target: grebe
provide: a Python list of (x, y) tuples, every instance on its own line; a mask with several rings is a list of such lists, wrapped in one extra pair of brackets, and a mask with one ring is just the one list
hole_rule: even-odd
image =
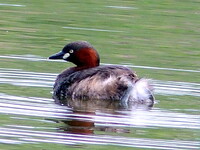
[(68, 99), (77, 100), (75, 99), (86, 100), (100, 100), (98, 99), (107, 100), (113, 100), (119, 101), (123, 103), (133, 102), (145, 104), (153, 105), (154, 99), (152, 92), (152, 87), (149, 83), (149, 79), (138, 78), (135, 72), (126, 67), (122, 66), (114, 65), (100, 65), (100, 60), (99, 55), (93, 46), (89, 43), (85, 41), (78, 41), (67, 44), (60, 52), (49, 57), (49, 59), (62, 59), (71, 62), (77, 66), (69, 68), (58, 75), (54, 85), (54, 89), (53, 97), (57, 103), (64, 104)]

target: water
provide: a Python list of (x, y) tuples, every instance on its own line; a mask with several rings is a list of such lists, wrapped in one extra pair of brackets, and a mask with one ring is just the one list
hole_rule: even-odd
[[(14, 0), (6, 2), (2, 0), (0, 4), (1, 19), (0, 28), (1, 44), (0, 55), (0, 150), (61, 150), (69, 149), (106, 150), (110, 149), (117, 150), (142, 150), (147, 149), (170, 150), (193, 150), (200, 149), (200, 82), (199, 77), (200, 69), (199, 52), (200, 43), (198, 39), (200, 34), (199, 25), (200, 8), (195, 0), (189, 1), (154, 1), (150, 0), (140, 1), (104, 0), (82, 1), (70, 0), (48, 1), (42, 0), (38, 1)], [(149, 107), (142, 105), (133, 104), (123, 108), (117, 103), (106, 101), (69, 101), (68, 106), (62, 106), (55, 104), (52, 98), (52, 88), (55, 78), (61, 70), (72, 65), (61, 60), (53, 61), (46, 59), (52, 54), (62, 49), (65, 44), (77, 40), (87, 40), (98, 50), (103, 65), (113, 64), (124, 65), (136, 71), (138, 75), (152, 79), (156, 101), (154, 107)]]
[[(0, 83), (6, 83), (14, 85), (44, 87), (52, 87), (54, 83), (55, 79), (58, 74), (46, 73), (30, 72), (26, 72), (21, 70), (13, 69), (8, 69), (0, 68), (0, 73), (1, 77), (0, 79)], [(180, 82), (172, 81), (168, 81), (152, 80), (152, 84), (154, 85), (155, 89), (155, 93), (159, 94), (178, 95), (185, 95), (196, 96), (200, 97), (200, 84), (198, 83)], [(5, 56), (7, 57), (0, 56), (0, 58), (24, 59), (34, 61), (51, 61), (45, 58), (32, 57), (22, 56)], [(66, 63), (63, 61), (56, 61), (58, 62), (62, 62)], [(132, 65), (133, 69), (135, 66)], [(102, 65), (106, 65), (108, 64), (104, 64)], [(186, 72), (189, 70), (185, 70)], [(131, 67), (130, 64), (129, 67)]]
[[(134, 106), (128, 110), (113, 107), (107, 108), (96, 108), (90, 103), (85, 102), (85, 104), (73, 106), (73, 109), (66, 106), (58, 106), (53, 103), (52, 99), (31, 97), (23, 97), (1, 94), (0, 101), (0, 113), (4, 114), (12, 120), (12, 122), (19, 121), (34, 122), (35, 125), (17, 124), (1, 124), (0, 131), (0, 142), (5, 143), (20, 144), (29, 142), (33, 144), (42, 142), (62, 144), (72, 145), (85, 144), (115, 145), (131, 147), (162, 149), (198, 149), (200, 143), (196, 141), (176, 140), (155, 139), (147, 138), (136, 138), (119, 136), (122, 134), (132, 134), (132, 129), (139, 129), (142, 135), (143, 130), (153, 129), (155, 130), (160, 128), (175, 129), (179, 130), (180, 129), (200, 129), (200, 116), (181, 113), (176, 113), (168, 110), (164, 110), (157, 108), (152, 109), (139, 106)], [(52, 124), (63, 124), (58, 127), (51, 127)], [(47, 126), (38, 126), (37, 123), (39, 124), (44, 123), (49, 125)], [(118, 134), (117, 136), (108, 135), (112, 132)], [(95, 132), (102, 132), (105, 134), (95, 134)]]
[[(200, 110), (196, 109), (178, 109), (175, 107), (172, 109), (167, 109), (156, 107), (164, 99), (157, 99), (154, 107), (150, 108), (146, 106), (134, 104), (127, 108), (123, 108), (116, 103), (105, 101), (83, 101), (69, 102), (69, 106), (62, 106), (54, 104), (54, 99), (43, 97), (37, 97), (19, 96), (2, 93), (0, 95), (0, 112), (4, 119), (3, 123), (0, 124), (0, 143), (5, 144), (27, 144), (50, 143), (78, 146), (83, 145), (108, 145), (148, 149), (164, 149), (168, 150), (177, 149), (199, 149), (200, 145), (199, 141), (200, 121)], [(45, 88), (51, 92), (53, 84), (57, 74), (41, 72), (29, 72), (18, 69), (0, 68), (0, 83), (17, 87), (30, 87), (33, 91), (35, 87)], [(161, 95), (171, 98), (178, 96), (189, 96), (199, 98), (200, 96), (200, 84), (195, 83), (168, 81), (152, 80), (155, 90), (155, 95)]]

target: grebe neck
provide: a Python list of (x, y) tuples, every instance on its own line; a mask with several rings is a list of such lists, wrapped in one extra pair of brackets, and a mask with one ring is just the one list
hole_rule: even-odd
[(89, 48), (85, 48), (81, 50), (76, 54), (76, 58), (74, 62), (72, 62), (76, 65), (76, 69), (79, 70), (91, 68), (99, 66), (100, 62), (100, 59), (98, 53), (97, 54), (96, 50)]

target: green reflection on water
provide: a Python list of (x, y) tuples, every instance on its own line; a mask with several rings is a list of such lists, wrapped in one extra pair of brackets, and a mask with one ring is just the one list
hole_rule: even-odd
[[(180, 1), (173, 2), (169, 0), (165, 1), (148, 0), (142, 1), (122, 1), (118, 0), (84, 1), (73, 0), (67, 1), (62, 0), (56, 1), (47, 1), (43, 0), (37, 1), (30, 0), (28, 1), (24, 0), (18, 1), (14, 0), (10, 0), (5, 3), (25, 5), (25, 7), (18, 7), (0, 6), (1, 18), (1, 24), (0, 31), (1, 43), (0, 55), (7, 55), (11, 54), (24, 55), (30, 54), (46, 58), (52, 54), (60, 50), (66, 43), (76, 40), (86, 40), (92, 43), (99, 52), (103, 63), (130, 63), (136, 65), (151, 66), (169, 68), (178, 68), (195, 70), (199, 70), (200, 66), (200, 60), (199, 62), (200, 53), (199, 49), (200, 45), (199, 38), (200, 33), (199, 26), (200, 22), (199, 15), (199, 7), (195, 1)], [(188, 140), (199, 140), (199, 130), (191, 129), (178, 129), (158, 128), (154, 129), (132, 128), (131, 126), (129, 134), (106, 133), (122, 136), (145, 138), (152, 138)], [(188, 110), (192, 109), (196, 110), (200, 110), (199, 97), (185, 96), (167, 96), (155, 95), (159, 102), (155, 106), (156, 108), (167, 109), (177, 112), (199, 115), (199, 111), (193, 112)], [(25, 71), (58, 73), (66, 67), (73, 66), (69, 63), (45, 62), (26, 61), (11, 59), (6, 59), (0, 58), (0, 68), (8, 68), (21, 69)], [(159, 80), (174, 81), (193, 82), (200, 83), (199, 73), (153, 70), (133, 68), (139, 75)], [(51, 98), (51, 88), (24, 87), (1, 84), (0, 88), (0, 92), (12, 95), (25, 96), (42, 97)], [(7, 145), (1, 144), (1, 149), (11, 150), (34, 149), (49, 149), (75, 149), (71, 147), (59, 144), (44, 144), (35, 144)], [(10, 115), (0, 115), (1, 122), (0, 126), (11, 124), (39, 126), (58, 127), (58, 124), (38, 123), (31, 121), (19, 121), (10, 119)], [(80, 30), (72, 30), (61, 28), (65, 26), (122, 31), (124, 32), (103, 32)], [(117, 150), (123, 148), (118, 146), (106, 146), (86, 145), (84, 146), (77, 146), (76, 149), (82, 149), (83, 147), (89, 149), (113, 149)], [(139, 9), (119, 9), (104, 7), (113, 5), (120, 6), (128, 6)], [(97, 134), (106, 134), (104, 132), (96, 131)], [(124, 146), (123, 149), (133, 149)], [(0, 4), (6, 1), (0, 0)]]

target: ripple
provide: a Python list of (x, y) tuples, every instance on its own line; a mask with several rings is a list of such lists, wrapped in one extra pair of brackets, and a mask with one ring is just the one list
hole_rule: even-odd
[(183, 149), (198, 149), (200, 145), (199, 142), (190, 141), (170, 140), (144, 139), (140, 138), (131, 138), (112, 136), (107, 136), (97, 135), (99, 136), (91, 135), (82, 135), (63, 133), (59, 133), (49, 132), (37, 131), (21, 129), (5, 128), (0, 128), (0, 134), (5, 134), (13, 136), (18, 136), (18, 139), (22, 141), (22, 142), (26, 141), (27, 142), (39, 142), (39, 143), (43, 142), (47, 143), (66, 144), (70, 145), (81, 144), (92, 144), (111, 145), (126, 146), (131, 147), (146, 148), (163, 149), (167, 150), (178, 149), (176, 150)]
[[(200, 70), (193, 70), (187, 69), (171, 68), (156, 67), (150, 66), (141, 66), (125, 63), (127, 64), (116, 64), (100, 63), (103, 65), (117, 65), (124, 66), (132, 68), (150, 69), (153, 70), (165, 70), (170, 71), (187, 72), (196, 73), (200, 73)], [(40, 56), (32, 55), (0, 55), (0, 58), (13, 59), (25, 60), (30, 61), (46, 61), (63, 62), (67, 62), (63, 60), (51, 60)]]
[(10, 4), (0, 3), (0, 6), (7, 6), (20, 7), (25, 7), (26, 5), (13, 4)]
[[(41, 87), (47, 87), (52, 88), (57, 75), (59, 74), (49, 73), (31, 72), (21, 71), (23, 70), (10, 69), (6, 69), (0, 68), (0, 83), (9, 84), (19, 86)], [(155, 93), (157, 94), (166, 95), (184, 95), (195, 96), (200, 97), (200, 84), (198, 83), (181, 82), (171, 81), (152, 80), (152, 83), (155, 89)]]
[[(69, 107), (54, 104), (53, 100), (51, 99), (39, 97), (26, 97), (3, 94), (0, 94), (0, 113), (6, 115), (10, 114), (11, 115), (12, 122), (0, 126), (0, 143), (14, 144), (33, 143), (49, 143), (73, 145), (88, 144), (111, 145), (144, 148), (161, 149), (170, 150), (175, 149), (179, 150), (190, 149), (198, 149), (200, 145), (199, 142), (194, 141), (178, 140), (155, 139), (143, 138), (135, 138), (119, 136), (120, 134), (116, 136), (108, 135), (94, 134), (94, 131), (100, 131), (122, 133), (128, 133), (130, 128), (147, 128), (186, 129), (200, 129), (200, 115), (191, 115), (183, 113), (178, 113), (168, 110), (163, 110), (161, 109), (135, 105), (126, 109), (120, 107), (115, 104), (113, 104), (107, 102), (101, 101), (101, 105), (94, 104), (90, 101), (83, 101), (75, 103)], [(11, 124), (16, 120), (33, 121), (35, 125), (38, 123), (46, 123), (42, 126)], [(56, 129), (45, 125), (46, 124), (54, 124), (61, 122), (65, 124)]]
[[(156, 108), (150, 109), (144, 106), (142, 107), (137, 105), (131, 106), (128, 110), (119, 108), (121, 107), (116, 107), (116, 104), (113, 105), (108, 102), (101, 101), (101, 105), (97, 106), (90, 101), (83, 101), (72, 106), (71, 108), (66, 106), (62, 106), (54, 104), (53, 100), (45, 98), (42, 101), (42, 98), (27, 97), (23, 97), (3, 94), (4, 95), (0, 95), (0, 113), (31, 116), (51, 118), (58, 119), (73, 119), (75, 118), (81, 120), (94, 122), (100, 126), (104, 126), (106, 123), (106, 126), (135, 127), (156, 128), (154, 127), (177, 128), (200, 129), (200, 116), (196, 115), (192, 115), (183, 113), (176, 113), (172, 111), (164, 110)], [(110, 106), (109, 108), (108, 103)]]

